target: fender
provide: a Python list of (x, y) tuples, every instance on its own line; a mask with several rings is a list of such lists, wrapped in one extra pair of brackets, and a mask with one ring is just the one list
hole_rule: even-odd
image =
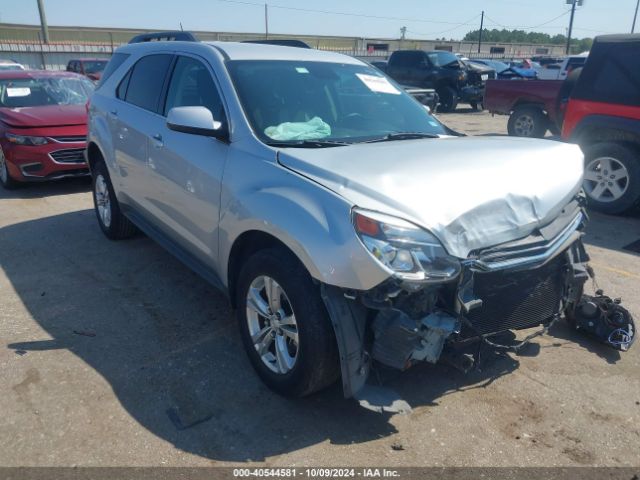
[[(313, 278), (325, 284), (352, 290), (369, 290), (389, 277), (390, 273), (372, 257), (357, 238), (351, 222), (351, 204), (335, 193), (273, 161), (260, 161), (244, 152), (237, 152), (228, 160), (221, 202), (219, 265), (221, 270), (220, 275), (227, 282), (226, 269), (234, 242), (245, 232), (258, 231), (271, 235), (286, 245), (300, 260)], [(250, 167), (253, 171), (250, 177), (244, 174)], [(228, 192), (238, 192), (236, 198)]]
[[(640, 120), (609, 115), (595, 114), (586, 116), (578, 123), (569, 137), (569, 141), (573, 143), (586, 144), (593, 143), (599, 139), (626, 141), (636, 143), (640, 143)], [(610, 138), (613, 133), (615, 138)]]

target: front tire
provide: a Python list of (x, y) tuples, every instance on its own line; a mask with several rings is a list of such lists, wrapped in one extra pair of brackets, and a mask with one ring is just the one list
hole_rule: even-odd
[(252, 365), (261, 379), (269, 388), (285, 396), (298, 397), (305, 396), (329, 386), (338, 378), (340, 370), (335, 336), (318, 288), (307, 271), (294, 256), (282, 248), (271, 248), (259, 252), (250, 257), (243, 266), (239, 275), (236, 293), (238, 319), (243, 343)]
[(547, 131), (549, 123), (545, 114), (539, 109), (528, 107), (522, 107), (515, 110), (511, 115), (508, 122), (508, 135), (529, 138), (543, 138)]
[(20, 186), (19, 182), (12, 178), (10, 173), (8, 169), (7, 161), (1, 148), (0, 149), (0, 182), (4, 188), (8, 190), (12, 190)]
[(640, 156), (638, 152), (629, 147), (615, 143), (607, 142), (593, 145), (585, 148), (585, 175), (583, 184), (589, 206), (593, 209), (608, 214), (620, 214), (632, 209), (640, 204)]
[(134, 235), (137, 231), (135, 225), (127, 218), (122, 213), (113, 188), (106, 165), (102, 161), (98, 161), (92, 170), (92, 188), (94, 204), (94, 208), (100, 228), (107, 237), (112, 240), (118, 240), (128, 238)]
[(458, 95), (455, 89), (449, 86), (445, 86), (437, 90), (440, 99), (439, 110), (441, 112), (449, 113), (455, 111), (457, 107), (458, 101)]

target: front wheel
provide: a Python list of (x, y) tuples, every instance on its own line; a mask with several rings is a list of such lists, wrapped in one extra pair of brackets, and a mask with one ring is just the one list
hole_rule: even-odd
[(640, 203), (640, 156), (636, 150), (620, 144), (607, 142), (585, 147), (585, 169), (583, 186), (586, 194), (589, 206), (593, 209), (607, 214), (620, 214), (632, 209)]
[(236, 292), (237, 314), (244, 346), (251, 362), (258, 375), (269, 388), (283, 395), (298, 397), (307, 395), (324, 388), (336, 380), (340, 372), (335, 336), (317, 286), (313, 282), (307, 271), (293, 255), (283, 249), (274, 248), (260, 251), (249, 258), (241, 269)]
[(440, 112), (453, 112), (456, 110), (458, 101), (458, 96), (457, 92), (453, 87), (446, 86), (437, 90), (438, 95), (440, 100), (439, 109)]
[(1, 148), (0, 149), (0, 182), (5, 189), (9, 190), (17, 188), (19, 184), (16, 180), (12, 178), (8, 169), (7, 161)]

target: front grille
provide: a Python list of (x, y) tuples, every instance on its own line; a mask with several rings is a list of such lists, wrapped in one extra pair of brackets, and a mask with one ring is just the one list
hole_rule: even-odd
[(532, 270), (512, 271), (502, 271), (487, 273), (476, 273), (474, 277), (474, 295), (483, 301), (482, 306), (470, 312), (466, 317), (475, 328), (463, 330), (464, 336), (473, 336), (480, 334), (496, 333), (500, 331), (522, 329), (538, 325), (551, 319), (560, 310), (560, 303), (564, 293), (564, 284), (566, 260), (564, 255), (560, 255), (548, 264)]
[(68, 149), (66, 150), (61, 150), (55, 151), (50, 153), (51, 157), (57, 162), (64, 163), (85, 163), (84, 154), (84, 149)]
[(82, 135), (77, 135), (73, 136), (57, 136), (49, 137), (56, 141), (62, 143), (81, 143), (86, 142), (86, 136)]

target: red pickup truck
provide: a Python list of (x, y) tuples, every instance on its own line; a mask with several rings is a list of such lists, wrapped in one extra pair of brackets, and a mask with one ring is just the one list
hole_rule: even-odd
[(484, 100), (484, 107), (492, 113), (509, 115), (508, 130), (509, 135), (515, 136), (543, 138), (548, 130), (559, 134), (561, 123), (561, 93), (565, 82), (561, 80), (489, 80), (486, 84)]

